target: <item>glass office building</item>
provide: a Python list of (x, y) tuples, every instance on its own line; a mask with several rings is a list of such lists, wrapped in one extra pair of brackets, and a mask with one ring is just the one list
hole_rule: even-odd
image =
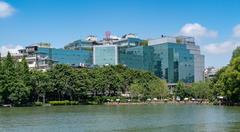
[(182, 81), (186, 83), (190, 83), (200, 81), (204, 79), (204, 56), (200, 52), (200, 47), (196, 45), (193, 38), (180, 36), (176, 37), (167, 37), (163, 36), (158, 39), (153, 39), (148, 41), (148, 46), (141, 46), (142, 40), (138, 38), (131, 34), (129, 34), (117, 40), (111, 41), (107, 40), (103, 41), (95, 41), (97, 40), (94, 35), (87, 38), (89, 39), (75, 41), (65, 46), (65, 49), (59, 49), (51, 48), (47, 45), (29, 46), (24, 50), (19, 50), (27, 55), (25, 55), (29, 64), (30, 69), (41, 69), (45, 70), (50, 68), (54, 64), (67, 64), (74, 67), (85, 66), (100, 65), (98, 66), (107, 65), (115, 65), (120, 64), (125, 65), (130, 68), (148, 71), (154, 74), (160, 78), (167, 80), (168, 83), (177, 83), (178, 81)]
[(113, 43), (116, 45), (111, 45), (95, 46), (93, 53), (94, 63), (95, 65), (99, 65), (112, 64), (112, 65), (121, 64), (125, 65), (130, 68), (148, 71), (163, 79), (167, 80), (168, 83), (177, 83), (178, 81), (182, 81), (186, 83), (190, 83), (200, 81), (204, 79), (204, 73), (203, 75), (204, 67), (204, 56), (200, 54), (200, 47), (196, 45), (193, 38), (180, 36), (178, 37), (163, 37), (159, 39), (149, 40), (149, 46), (140, 46), (140, 42), (136, 39), (132, 39), (132, 43), (128, 40), (116, 41), (119, 43)]
[(166, 44), (162, 44), (150, 46), (142, 46), (123, 48), (119, 48), (119, 64), (123, 64), (131, 68), (145, 70), (153, 73), (157, 76), (163, 79), (166, 79), (168, 83), (175, 83), (179, 81), (184, 81), (182, 82), (190, 83), (194, 82), (194, 60), (193, 56), (186, 47), (185, 45), (181, 45), (173, 43), (164, 43)]

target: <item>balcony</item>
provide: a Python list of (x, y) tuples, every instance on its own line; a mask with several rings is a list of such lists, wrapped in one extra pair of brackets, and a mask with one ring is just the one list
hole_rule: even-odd
[(36, 56), (28, 56), (27, 55), (26, 60), (36, 60)]

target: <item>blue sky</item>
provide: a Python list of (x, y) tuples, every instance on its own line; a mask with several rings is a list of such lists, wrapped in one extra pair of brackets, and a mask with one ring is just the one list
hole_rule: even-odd
[(33, 43), (42, 42), (50, 42), (54, 47), (61, 48), (66, 44), (75, 40), (83, 38), (90, 34), (96, 35), (99, 39), (103, 37), (105, 31), (111, 31), (112, 34), (121, 36), (126, 33), (136, 33), (139, 37), (146, 38), (157, 38), (163, 35), (188, 35), (196, 37), (197, 44), (201, 46), (202, 53), (205, 55), (205, 60), (206, 66), (213, 66), (220, 67), (226, 65), (229, 61), (233, 49), (240, 44), (240, 19), (239, 15), (240, 9), (240, 0), (0, 0), (0, 52), (5, 52), (9, 50), (14, 52), (17, 49)]

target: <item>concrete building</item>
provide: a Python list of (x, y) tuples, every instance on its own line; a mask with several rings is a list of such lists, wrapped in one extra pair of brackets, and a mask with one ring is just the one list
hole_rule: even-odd
[(28, 46), (24, 49), (19, 50), (20, 53), (24, 55), (28, 63), (29, 68), (32, 69), (42, 70), (44, 71), (52, 67), (52, 65), (57, 64), (66, 64), (75, 67), (84, 66), (88, 66), (92, 64), (92, 51), (87, 50), (83, 49), (75, 50), (71, 50), (59, 49), (48, 47), (42, 47), (41, 45), (35, 44), (37, 45)]
[(219, 70), (218, 68), (212, 67), (207, 67), (207, 69), (206, 67), (204, 71), (205, 79), (210, 79), (216, 76), (216, 75)]

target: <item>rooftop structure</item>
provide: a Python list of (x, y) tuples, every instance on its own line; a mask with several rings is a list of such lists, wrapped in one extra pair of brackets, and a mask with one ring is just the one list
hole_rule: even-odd
[(86, 39), (86, 41), (95, 42), (97, 41), (97, 37), (93, 35), (89, 35)]
[(191, 45), (195, 45), (195, 41), (193, 37), (183, 36), (171, 37), (173, 36), (166, 36), (162, 35), (160, 38), (154, 39), (150, 39), (149, 42), (149, 46), (151, 45), (160, 44), (169, 43), (184, 44)]

